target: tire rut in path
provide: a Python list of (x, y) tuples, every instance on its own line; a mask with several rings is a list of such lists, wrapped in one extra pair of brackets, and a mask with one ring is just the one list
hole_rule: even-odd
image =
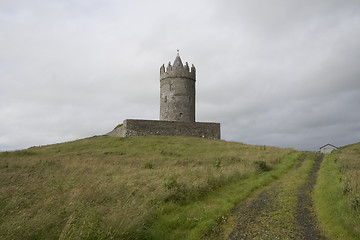
[(318, 155), (316, 159), (315, 164), (307, 179), (306, 180), (305, 184), (300, 187), (298, 193), (297, 199), (296, 218), (298, 221), (300, 228), (303, 233), (304, 239), (323, 239), (318, 229), (314, 228), (317, 224), (317, 219), (315, 214), (314, 209), (313, 203), (311, 195), (315, 186), (317, 178), (317, 172), (319, 171), (321, 163), (323, 159), (323, 155)]
[[(311, 194), (316, 183), (317, 174), (324, 155), (318, 155), (316, 159), (315, 164), (310, 173), (306, 178), (303, 184), (294, 188), (289, 183), (294, 174), (290, 173), (281, 180), (276, 182), (250, 199), (239, 203), (238, 207), (235, 210), (233, 218), (234, 228), (227, 238), (232, 240), (237, 239), (325, 239), (320, 233), (316, 216), (313, 207)], [(305, 158), (305, 157), (298, 163), (293, 171), (299, 171)]]

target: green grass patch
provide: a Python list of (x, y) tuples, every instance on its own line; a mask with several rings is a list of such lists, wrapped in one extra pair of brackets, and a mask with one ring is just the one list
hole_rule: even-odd
[[(302, 190), (313, 168), (317, 154), (313, 153), (306, 153), (301, 158), (301, 164), (298, 164), (283, 175), (279, 181), (276, 181), (268, 186), (260, 189), (243, 201), (237, 203), (236, 212), (230, 216), (228, 222), (224, 226), (221, 234), (214, 235), (211, 239), (229, 239), (233, 233), (239, 231), (239, 223), (242, 223), (241, 229), (247, 229), (247, 239), (299, 239), (305, 236), (298, 234), (302, 232), (302, 226), (299, 224), (298, 217), (302, 209), (299, 209), (298, 195), (304, 196), (305, 192)], [(241, 209), (240, 214), (238, 213), (239, 209)]]
[(114, 130), (123, 126), (123, 124), (118, 124), (114, 129)]
[(250, 196), (252, 192), (264, 186), (277, 179), (295, 165), (299, 160), (301, 153), (295, 152), (285, 156), (281, 159), (280, 163), (274, 166), (272, 171), (267, 170), (261, 174), (252, 174), (244, 179), (236, 179), (229, 184), (225, 184), (216, 190), (208, 194), (202, 198), (189, 203), (185, 205), (172, 201), (164, 205), (158, 209), (155, 215), (148, 219), (147, 225), (142, 234), (149, 239), (202, 239), (219, 231), (222, 224), (226, 222), (229, 215), (236, 204), (240, 201)]
[(338, 157), (336, 153), (334, 154), (326, 154), (321, 166), (318, 177), (317, 184), (315, 187), (314, 198), (318, 216), (325, 230), (331, 239), (360, 239), (360, 213), (350, 207), (346, 194), (348, 193), (342, 191), (342, 185), (341, 180), (344, 178), (340, 171), (337, 163)]

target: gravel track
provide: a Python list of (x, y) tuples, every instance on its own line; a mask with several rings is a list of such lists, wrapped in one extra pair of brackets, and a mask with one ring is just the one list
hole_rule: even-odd
[(240, 203), (235, 210), (231, 220), (233, 228), (227, 236), (223, 235), (222, 238), (231, 240), (240, 239), (303, 239), (307, 240), (318, 239), (326, 239), (321, 234), (315, 213), (313, 209), (312, 195), (313, 189), (316, 183), (317, 174), (324, 155), (317, 155), (314, 166), (309, 175), (305, 176), (302, 184), (294, 186), (291, 184), (296, 176), (296, 171), (300, 171), (303, 162), (306, 157), (302, 158), (299, 164), (288, 174), (251, 198)]

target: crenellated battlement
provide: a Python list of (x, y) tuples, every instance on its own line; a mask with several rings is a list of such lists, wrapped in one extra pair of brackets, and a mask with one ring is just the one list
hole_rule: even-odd
[(178, 54), (172, 66), (170, 61), (165, 69), (164, 63), (160, 68), (160, 80), (162, 80), (168, 78), (180, 78), (178, 77), (184, 78), (188, 78), (193, 80), (196, 81), (196, 70), (194, 64), (193, 66), (192, 64), (191, 69), (186, 61), (185, 67), (184, 65), (183, 65), (180, 57), (179, 54)]

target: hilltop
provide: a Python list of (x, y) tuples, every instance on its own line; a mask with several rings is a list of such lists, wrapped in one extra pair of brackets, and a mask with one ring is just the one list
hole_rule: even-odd
[[(286, 196), (302, 196), (293, 191), (299, 188), (310, 176), (317, 154), (265, 146), (254, 146), (241, 143), (188, 137), (176, 137), (154, 136), (124, 138), (105, 136), (99, 136), (71, 142), (30, 148), (25, 150), (0, 153), (0, 239), (193, 239), (216, 238), (223, 231), (223, 227), (236, 207), (253, 200), (259, 202), (255, 196), (261, 196), (262, 191), (277, 193), (272, 189), (286, 189), (279, 191), (285, 200), (283, 207), (298, 209), (304, 209), (296, 205), (295, 198)], [(320, 167), (318, 179), (314, 191), (314, 210), (318, 215), (327, 237), (335, 239), (359, 239), (359, 176), (360, 143), (341, 148), (333, 154), (326, 155)], [(279, 215), (276, 210), (273, 215), (286, 221), (287, 215)], [(308, 195), (307, 201), (311, 201), (313, 195)], [(276, 233), (277, 229), (284, 231), (281, 227), (272, 229)], [(270, 202), (263, 206), (272, 206)], [(292, 234), (291, 229), (285, 234)]]
[[(265, 172), (274, 172), (273, 176), (256, 183), (249, 191), (259, 187), (281, 175), (275, 171), (282, 165), (290, 167), (295, 161), (285, 161), (291, 158), (295, 159), (300, 154), (290, 149), (282, 149), (265, 146), (251, 146), (246, 144), (188, 137), (166, 137), (156, 136), (123, 138), (104, 136), (99, 136), (76, 141), (46, 146), (34, 147), (20, 151), (0, 153), (0, 178), (1, 183), (0, 202), (0, 237), (7, 239), (67, 239), (71, 238), (82, 239), (110, 239), (137, 238), (154, 234), (146, 231), (154, 220), (163, 211), (170, 211), (175, 205), (184, 206), (195, 201), (202, 201), (209, 195), (228, 185), (260, 175)], [(208, 221), (200, 232), (206, 232), (218, 223), (216, 221), (223, 210), (216, 205), (208, 206), (210, 215)]]

